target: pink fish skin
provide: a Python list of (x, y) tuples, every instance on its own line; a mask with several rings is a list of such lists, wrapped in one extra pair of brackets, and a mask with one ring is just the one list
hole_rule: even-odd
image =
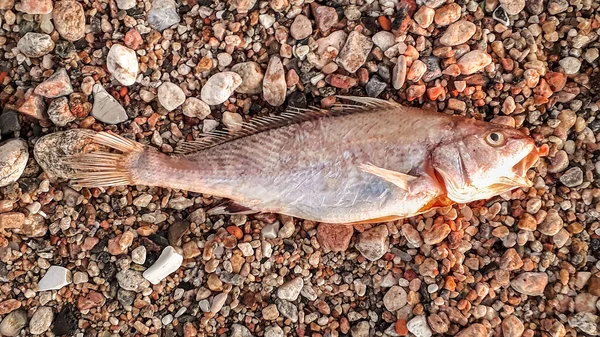
[(86, 153), (69, 159), (77, 173), (73, 176), (75, 185), (91, 187), (122, 185), (147, 185), (198, 192), (230, 199), (235, 202), (236, 210), (221, 207), (220, 211), (273, 212), (320, 222), (337, 223), (363, 223), (389, 221), (416, 215), (438, 207), (490, 198), (515, 188), (532, 186), (526, 174), (539, 157), (534, 141), (521, 130), (477, 120), (402, 106), (392, 102), (368, 98), (346, 97), (359, 105), (342, 105), (339, 112), (329, 113), (318, 111), (288, 114), (284, 117), (255, 120), (243, 133), (219, 139), (214, 144), (204, 141), (184, 145), (185, 153), (169, 156), (149, 147), (113, 134), (103, 132), (96, 135), (93, 141), (118, 151)]

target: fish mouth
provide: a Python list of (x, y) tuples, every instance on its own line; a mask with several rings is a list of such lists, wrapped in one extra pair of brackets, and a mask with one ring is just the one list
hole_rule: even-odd
[(504, 185), (511, 185), (517, 187), (529, 187), (533, 186), (533, 182), (527, 178), (527, 174), (528, 170), (536, 164), (539, 158), (539, 153), (538, 149), (534, 146), (532, 150), (516, 164), (512, 168), (512, 175), (508, 177), (502, 177), (500, 184)]

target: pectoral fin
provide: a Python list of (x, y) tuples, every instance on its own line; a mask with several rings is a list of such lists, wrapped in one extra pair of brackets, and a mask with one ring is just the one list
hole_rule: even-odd
[(408, 191), (408, 183), (418, 178), (417, 177), (402, 173), (381, 168), (369, 163), (366, 164), (361, 164), (360, 169), (365, 172), (375, 175), (381, 178), (394, 184), (402, 189)]

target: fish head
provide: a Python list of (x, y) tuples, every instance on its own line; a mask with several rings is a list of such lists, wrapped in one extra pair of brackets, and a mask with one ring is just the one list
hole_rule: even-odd
[(507, 126), (483, 122), (473, 122), (466, 125), (461, 135), (449, 141), (440, 143), (432, 152), (432, 164), (438, 178), (446, 188), (448, 198), (457, 203), (464, 203), (478, 200), (487, 199), (518, 187), (529, 187), (533, 184), (527, 177), (527, 171), (538, 161), (539, 153), (533, 139), (520, 130)]

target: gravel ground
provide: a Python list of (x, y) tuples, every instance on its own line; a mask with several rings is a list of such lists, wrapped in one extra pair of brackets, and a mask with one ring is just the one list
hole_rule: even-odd
[[(599, 2), (591, 0), (374, 0), (333, 0), (322, 3), (299, 0), (177, 0), (0, 0), (0, 134), (0, 209), (0, 335), (5, 336), (294, 336), (330, 337), (404, 336), (511, 337), (600, 335), (600, 164), (597, 160), (600, 137)], [(204, 210), (219, 202), (210, 196), (142, 186), (101, 189), (72, 189), (63, 178), (67, 172), (59, 155), (84, 150), (90, 131), (110, 130), (171, 153), (177, 143), (221, 127), (236, 128), (240, 121), (283, 111), (286, 106), (332, 106), (336, 94), (392, 98), (404, 104), (527, 128), (547, 155), (530, 174), (535, 186), (527, 190), (517, 190), (487, 201), (449, 207), (399, 222), (364, 226), (333, 226), (268, 214), (256, 216), (206, 216)], [(167, 276), (155, 269), (165, 264), (178, 268)]]

